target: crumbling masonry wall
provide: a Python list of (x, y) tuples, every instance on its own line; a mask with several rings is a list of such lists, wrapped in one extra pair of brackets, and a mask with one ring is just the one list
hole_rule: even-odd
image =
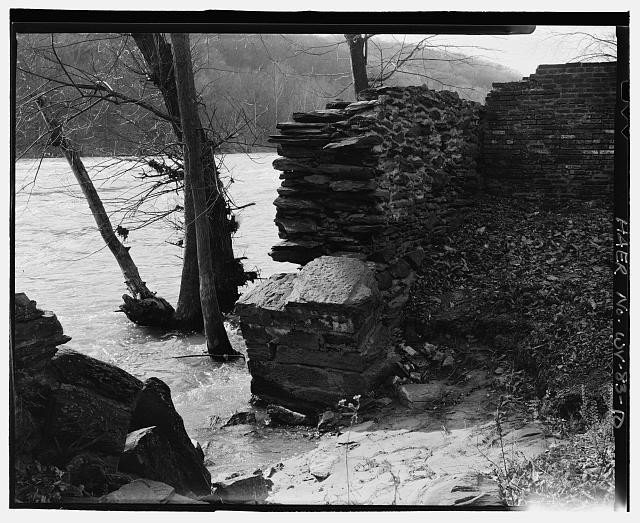
[(420, 87), (385, 87), (364, 92), (360, 103), (335, 102), (328, 105), (327, 110), (293, 114), (293, 122), (279, 124), (280, 135), (272, 137), (282, 157), (274, 161), (274, 167), (281, 171), (282, 183), (274, 204), (277, 209), (275, 222), (284, 241), (274, 247), (270, 255), (276, 260), (303, 264), (320, 255), (349, 256), (365, 261), (374, 272), (388, 307), (387, 318), (396, 317), (408, 297), (408, 289), (413, 280), (413, 270), (422, 263), (424, 244), (459, 224), (465, 209), (473, 204), (472, 196), (480, 188), (476, 167), (478, 151), (479, 104), (461, 99), (451, 91), (435, 91)]
[(614, 120), (616, 89), (616, 62), (602, 63), (579, 63), (538, 66), (536, 73), (519, 82), (495, 83), (486, 100), (485, 128), (481, 166), (488, 191), (498, 195), (535, 197), (542, 195), (555, 197), (588, 199), (611, 198), (613, 193)]
[(281, 157), (274, 161), (274, 167), (281, 172), (282, 185), (278, 190), (276, 222), (283, 242), (273, 247), (272, 258), (305, 265), (299, 274), (276, 274), (241, 298), (236, 307), (247, 346), (253, 393), (265, 400), (306, 412), (370, 390), (391, 367), (388, 351), (391, 328), (398, 319), (425, 253), (421, 245), (458, 224), (479, 185), (475, 162), (478, 151), (478, 104), (462, 100), (452, 92), (438, 92), (416, 87), (386, 88), (367, 91), (365, 99), (354, 103), (333, 101), (326, 110), (294, 114), (293, 121), (278, 124), (281, 134), (273, 137)]
[(272, 259), (304, 265), (300, 273), (275, 275), (241, 298), (236, 308), (248, 350), (253, 393), (266, 400), (307, 411), (370, 390), (391, 366), (387, 351), (391, 330), (398, 321), (426, 251), (450, 230), (458, 227), (481, 189), (510, 196), (610, 197), (613, 177), (613, 120), (615, 97), (615, 64), (571, 64), (543, 67), (524, 81), (497, 85), (487, 99), (486, 109), (453, 93), (417, 87), (385, 87), (366, 91), (359, 102), (331, 102), (325, 110), (293, 114), (292, 121), (278, 124), (279, 134), (271, 137), (281, 157), (272, 163), (282, 181), (275, 204), (276, 222), (282, 242), (272, 247)]

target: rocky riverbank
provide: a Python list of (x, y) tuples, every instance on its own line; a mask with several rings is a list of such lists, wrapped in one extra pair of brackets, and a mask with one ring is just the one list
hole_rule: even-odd
[[(15, 333), (12, 346), (14, 421), (14, 460), (16, 477), (15, 502), (40, 503), (129, 501), (140, 498), (140, 488), (162, 485), (160, 498), (166, 502), (186, 502), (211, 493), (210, 475), (204, 464), (204, 454), (198, 444), (187, 436), (182, 419), (174, 408), (169, 387), (156, 377), (143, 382), (119, 368), (70, 349), (58, 347), (70, 339), (53, 313), (41, 310), (24, 294), (16, 294), (14, 314)], [(124, 486), (137, 494), (102, 497)], [(152, 482), (143, 485), (141, 479)]]

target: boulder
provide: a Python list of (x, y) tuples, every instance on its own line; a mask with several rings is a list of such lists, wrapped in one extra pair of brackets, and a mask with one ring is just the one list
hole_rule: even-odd
[(21, 369), (27, 367), (40, 367), (56, 354), (57, 346), (68, 342), (71, 338), (63, 334), (63, 329), (55, 314), (37, 308), (35, 301), (31, 300), (23, 293), (16, 293), (14, 301), (14, 333), (11, 353), (15, 369)]
[(295, 425), (314, 425), (313, 421), (307, 416), (278, 405), (267, 405), (267, 412), (270, 418), (272, 424)]
[[(205, 495), (210, 493), (210, 486), (204, 482), (195, 485), (189, 469), (194, 466), (193, 461), (188, 454), (175, 447), (158, 427), (152, 426), (131, 432), (127, 437), (124, 450), (119, 463), (119, 470), (125, 472), (132, 473), (145, 478), (169, 484), (180, 494)], [(195, 448), (191, 442), (191, 446)]]
[(265, 501), (273, 484), (272, 480), (266, 478), (260, 473), (257, 474), (231, 477), (223, 480), (215, 481), (212, 485), (214, 489), (211, 495), (204, 498), (211, 503), (254, 504), (261, 503)]
[(52, 391), (49, 400), (49, 408), (43, 430), (49, 448), (60, 455), (70, 457), (74, 455), (74, 450), (87, 449), (95, 450), (117, 458), (123, 449), (131, 418), (132, 406), (107, 398), (85, 388), (62, 383)]
[(144, 383), (127, 372), (113, 365), (88, 356), (68, 348), (63, 348), (52, 358), (49, 369), (60, 382), (80, 387), (99, 395), (119, 402), (132, 409), (138, 395), (142, 389)]
[[(185, 429), (183, 420), (176, 410), (172, 401), (170, 389), (166, 384), (157, 378), (150, 378), (144, 382), (142, 390), (139, 395), (131, 420), (130, 431), (139, 432), (129, 440), (134, 449), (139, 443), (141, 456), (149, 449), (154, 452), (152, 444), (156, 443), (163, 449), (167, 449), (167, 456), (171, 456), (171, 465), (180, 472), (172, 476), (172, 481), (178, 481), (175, 487), (178, 492), (190, 491), (198, 495), (208, 494), (210, 490), (210, 474), (204, 465), (202, 457), (192, 443)], [(120, 470), (127, 471), (127, 467), (136, 462), (132, 459), (120, 464)], [(139, 431), (139, 429), (148, 429), (155, 426), (152, 430)]]
[(422, 384), (408, 384), (402, 385), (397, 388), (398, 399), (402, 404), (415, 409), (423, 409), (432, 407), (440, 404), (448, 391), (447, 386), (440, 382), (433, 382)]
[(243, 424), (256, 424), (256, 419), (255, 412), (247, 411), (243, 411), (241, 412), (237, 412), (232, 415), (222, 427), (226, 427)]

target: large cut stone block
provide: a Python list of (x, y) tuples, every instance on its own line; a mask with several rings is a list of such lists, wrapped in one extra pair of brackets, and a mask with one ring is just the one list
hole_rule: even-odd
[(323, 256), (312, 261), (297, 274), (274, 276), (243, 297), (235, 308), (241, 319), (241, 328), (247, 343), (253, 393), (265, 399), (271, 399), (291, 407), (334, 404), (338, 400), (369, 391), (384, 366), (389, 330), (378, 322), (383, 304), (374, 275), (365, 263), (355, 258)]
[(345, 308), (359, 308), (372, 304), (380, 298), (374, 276), (365, 263), (352, 258), (327, 256), (323, 256), (312, 261), (304, 267), (294, 282), (292, 290), (287, 299), (287, 306), (317, 306), (340, 309)]

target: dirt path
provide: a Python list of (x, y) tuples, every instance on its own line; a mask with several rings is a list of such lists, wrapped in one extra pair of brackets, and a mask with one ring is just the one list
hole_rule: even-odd
[(326, 435), (322, 437), (317, 449), (285, 461), (271, 477), (274, 485), (266, 502), (281, 504), (465, 505), (501, 505), (497, 484), (491, 478), (493, 465), (503, 466), (503, 460), (530, 458), (544, 452), (555, 440), (544, 436), (541, 423), (502, 422), (502, 442), (493, 415), (497, 398), (489, 387), (489, 379), (485, 371), (478, 370), (472, 373), (466, 383), (449, 392), (458, 394), (459, 402), (438, 414), (415, 404), (413, 409), (395, 403), (367, 417), (373, 418), (347, 429), (341, 435)]

